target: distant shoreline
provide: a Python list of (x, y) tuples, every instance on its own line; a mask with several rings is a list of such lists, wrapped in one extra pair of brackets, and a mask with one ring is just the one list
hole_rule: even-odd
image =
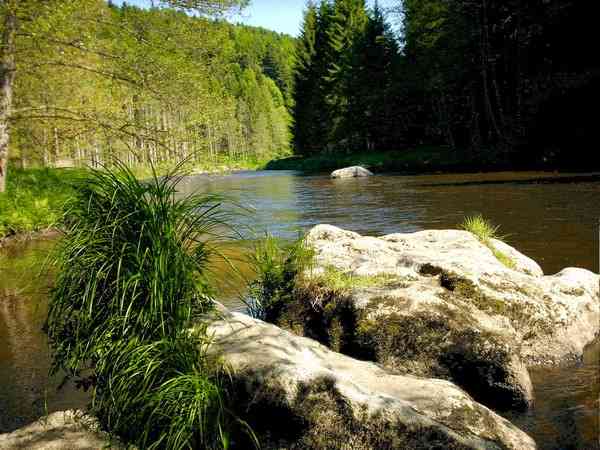
[(488, 154), (440, 147), (424, 147), (399, 151), (349, 153), (341, 152), (323, 153), (318, 155), (305, 157), (301, 156), (292, 156), (287, 158), (271, 160), (264, 166), (264, 170), (296, 170), (311, 174), (328, 172), (348, 166), (360, 165), (376, 173), (391, 172), (409, 175), (448, 174), (509, 171), (513, 172), (536, 171), (543, 171), (565, 173), (589, 173), (600, 172), (600, 165), (592, 167), (573, 164), (569, 166), (558, 167), (558, 163), (515, 163), (502, 156), (492, 156)]

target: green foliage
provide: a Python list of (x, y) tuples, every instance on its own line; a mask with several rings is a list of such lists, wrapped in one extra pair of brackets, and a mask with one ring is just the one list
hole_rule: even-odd
[[(63, 160), (96, 167), (117, 157), (132, 167), (158, 167), (189, 158), (197, 166), (217, 167), (224, 158), (244, 166), (247, 161), (271, 158), (288, 153), (290, 148), (289, 124), (291, 120), (288, 110), (292, 102), (293, 38), (259, 28), (231, 24), (223, 20), (212, 20), (204, 14), (247, 3), (243, 1), (166, 0), (160, 3), (168, 8), (138, 8), (130, 5), (112, 6), (101, 0), (80, 0), (72, 3), (60, 0), (55, 8), (44, 8), (29, 21), (23, 22), (23, 32), (18, 35), (18, 68), (15, 82), (13, 126), (11, 132), (11, 155), (28, 164), (52, 165)], [(201, 8), (201, 15), (185, 13), (191, 8)]]
[(367, 11), (364, 0), (337, 0), (333, 2), (322, 1), (319, 7), (309, 5), (306, 12), (302, 32), (297, 44), (296, 89), (294, 115), (294, 135), (295, 153), (308, 155), (343, 147), (353, 151), (382, 150), (386, 137), (383, 132), (392, 133), (393, 114), (391, 108), (393, 101), (391, 86), (394, 62), (398, 55), (398, 47), (380, 8), (376, 7), (371, 12)]
[(209, 363), (200, 347), (207, 342), (205, 334), (189, 335), (193, 318), (208, 311), (212, 305), (207, 269), (210, 255), (217, 251), (215, 245), (223, 237), (234, 234), (228, 224), (229, 215), (221, 209), (222, 199), (216, 196), (191, 195), (183, 198), (176, 197), (176, 186), (183, 177), (175, 172), (142, 183), (120, 162), (112, 170), (94, 171), (80, 184), (68, 207), (65, 239), (61, 242), (56, 261), (58, 274), (49, 304), (47, 330), (53, 353), (53, 371), (64, 370), (70, 377), (79, 377), (82, 385), (93, 388), (92, 411), (107, 429), (141, 448), (227, 448), (230, 414), (226, 411), (219, 365)]
[(86, 172), (76, 170), (56, 169), (12, 169), (8, 171), (7, 189), (5, 193), (0, 193), (0, 238), (16, 234), (40, 231), (59, 226), (62, 218), (63, 205), (74, 192), (73, 183)]
[[(477, 158), (481, 158), (480, 169), (567, 167), (582, 170), (600, 167), (598, 152), (590, 152), (594, 130), (593, 114), (579, 106), (600, 93), (600, 62), (583, 30), (594, 28), (593, 18), (598, 16), (598, 4), (587, 2), (530, 3), (511, 0), (504, 2), (485, 0), (398, 0), (396, 10), (401, 18), (401, 33), (393, 33), (378, 3), (367, 13), (362, 0), (322, 0), (318, 6), (309, 4), (297, 48), (295, 105), (293, 110), (294, 152), (305, 157), (342, 150), (357, 153), (397, 150), (399, 158), (403, 149), (418, 147), (447, 147), (472, 154), (468, 157), (477, 168)], [(587, 50), (573, 52), (574, 47)]]
[(232, 416), (227, 412), (227, 400), (224, 396), (228, 381), (225, 374), (219, 373), (203, 353), (207, 337), (200, 335), (192, 335), (186, 330), (177, 335), (157, 341), (147, 342), (137, 338), (111, 343), (95, 369), (98, 379), (98, 385), (91, 408), (97, 412), (102, 423), (110, 430), (128, 442), (135, 442), (139, 448), (155, 449), (159, 448), (176, 449), (196, 448), (201, 442), (205, 448), (227, 448), (230, 430), (234, 424)]
[(272, 322), (279, 316), (286, 303), (292, 300), (296, 284), (312, 266), (314, 255), (313, 251), (301, 237), (288, 245), (271, 236), (267, 236), (264, 240), (260, 241), (255, 245), (254, 254), (251, 259), (251, 264), (256, 274), (256, 279), (249, 285), (249, 300), (248, 305), (252, 315), (267, 321)]
[(248, 4), (248, 0), (157, 0), (159, 4), (178, 9), (204, 14), (221, 12), (228, 9), (236, 7), (242, 8)]
[(513, 270), (516, 266), (515, 262), (509, 257), (495, 247), (492, 241), (494, 240), (503, 240), (507, 237), (498, 235), (499, 226), (493, 224), (481, 215), (467, 216), (461, 226), (461, 228), (474, 234), (477, 238), (479, 240), (491, 250), (494, 255), (502, 264)]
[(491, 242), (492, 239), (503, 239), (498, 234), (499, 226), (494, 225), (480, 214), (479, 215), (469, 216), (465, 218), (461, 226), (461, 228), (474, 234), (479, 240), (487, 245)]

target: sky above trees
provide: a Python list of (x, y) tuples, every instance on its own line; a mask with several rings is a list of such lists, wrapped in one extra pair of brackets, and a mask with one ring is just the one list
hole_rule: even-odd
[[(236, 14), (228, 19), (233, 22), (238, 22), (254, 26), (258, 26), (279, 32), (295, 36), (299, 34), (303, 13), (307, 0), (251, 0), (249, 7), (244, 10), (241, 14)], [(124, 0), (129, 4), (145, 7), (151, 5), (151, 0)], [(398, 4), (398, 0), (379, 0), (379, 4), (383, 7), (392, 7)], [(119, 4), (123, 3), (123, 0), (114, 0), (114, 3)], [(374, 0), (367, 2), (373, 4)]]

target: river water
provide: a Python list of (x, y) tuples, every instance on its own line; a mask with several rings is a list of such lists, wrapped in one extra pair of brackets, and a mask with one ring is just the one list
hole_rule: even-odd
[[(507, 173), (416, 176), (382, 175), (364, 179), (332, 180), (325, 176), (305, 176), (292, 172), (276, 172), (243, 172), (227, 176), (199, 176), (187, 178), (181, 186), (184, 193), (197, 191), (225, 193), (245, 208), (245, 213), (237, 219), (248, 239), (270, 233), (290, 240), (315, 224), (327, 223), (366, 234), (378, 235), (396, 232), (410, 232), (426, 229), (455, 228), (465, 216), (479, 213), (501, 227), (500, 232), (507, 242), (540, 263), (545, 273), (551, 274), (571, 265), (598, 272), (598, 220), (600, 216), (600, 175), (559, 175), (551, 173)], [(43, 262), (56, 242), (49, 240), (9, 246), (0, 251), (0, 432), (13, 430), (48, 412), (85, 405), (87, 396), (68, 385), (57, 393), (60, 377), (48, 379), (49, 358), (46, 339), (41, 329), (46, 311), (47, 291), (53, 277), (43, 270)], [(600, 342), (589, 346), (583, 364), (574, 368), (536, 368), (531, 370), (537, 403), (529, 413), (510, 416), (510, 420), (533, 436), (542, 450), (599, 449), (600, 367)], [(243, 289), (242, 277), (222, 276), (223, 280), (238, 280), (223, 286), (222, 300), (232, 307), (241, 307), (239, 296)], [(235, 256), (241, 254), (245, 246), (233, 246), (228, 249)]]

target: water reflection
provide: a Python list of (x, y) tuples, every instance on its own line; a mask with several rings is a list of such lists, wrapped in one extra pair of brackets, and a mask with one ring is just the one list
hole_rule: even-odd
[(47, 256), (54, 244), (52, 241), (37, 241), (24, 244), (12, 245), (0, 252), (0, 432), (14, 429), (24, 425), (49, 412), (84, 406), (87, 402), (87, 396), (68, 384), (58, 392), (57, 388), (62, 380), (60, 376), (49, 378), (50, 361), (46, 337), (42, 330), (47, 311), (48, 288), (51, 276), (44, 267)]
[(583, 176), (580, 183), (575, 176), (540, 173), (516, 173), (410, 176), (382, 175), (368, 178), (332, 180), (325, 176), (299, 176), (293, 172), (250, 172), (228, 177), (194, 177), (186, 181), (185, 191), (199, 189), (214, 192), (227, 192), (246, 206), (252, 206), (257, 212), (241, 223), (252, 224), (257, 234), (264, 230), (285, 238), (293, 238), (299, 229), (306, 229), (318, 223), (328, 223), (362, 233), (378, 235), (396, 232), (410, 232), (431, 228), (454, 228), (468, 215), (480, 213), (501, 227), (501, 233), (507, 236), (507, 241), (540, 263), (546, 273), (555, 273), (565, 267), (576, 266), (598, 271), (598, 239), (597, 224), (600, 217), (600, 182), (597, 177)]
[(549, 450), (571, 450), (582, 449), (589, 450), (600, 449), (600, 339), (586, 349), (584, 361), (581, 366), (567, 369), (561, 368), (529, 368), (535, 392), (535, 404), (533, 409), (526, 414), (508, 416), (507, 418), (534, 437), (540, 449)]

